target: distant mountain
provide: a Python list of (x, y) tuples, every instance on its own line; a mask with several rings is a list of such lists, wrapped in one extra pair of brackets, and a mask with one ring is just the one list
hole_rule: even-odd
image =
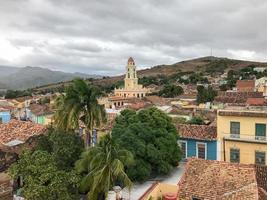
[(62, 82), (71, 80), (78, 77), (83, 78), (99, 78), (99, 76), (80, 73), (67, 73), (59, 71), (53, 71), (45, 68), (35, 67), (27, 67), (21, 68), (4, 66), (0, 66), (0, 86), (5, 85), (7, 89), (19, 90), (37, 87), (43, 85), (54, 83)]
[[(166, 64), (151, 67), (142, 70), (138, 70), (137, 73), (139, 78), (144, 77), (151, 77), (164, 76), (168, 77), (176, 74), (179, 72), (189, 72), (187, 71), (200, 72), (210, 74), (216, 72), (226, 72), (230, 70), (239, 70), (245, 68), (249, 66), (262, 67), (267, 67), (267, 63), (263, 62), (258, 62), (232, 59), (219, 57), (208, 56), (206, 57), (202, 57), (183, 61), (168, 65), (164, 65)], [(123, 80), (124, 75), (120, 76), (116, 76), (110, 77), (103, 79), (97, 79), (93, 82), (98, 85), (110, 85), (115, 83), (118, 81)]]
[(17, 72), (20, 68), (17, 67), (5, 66), (0, 65), (0, 78), (5, 77), (13, 73)]
[[(151, 77), (164, 76), (169, 77), (176, 74), (180, 72), (186, 72), (191, 71), (200, 73), (201, 72), (205, 74), (210, 74), (218, 72), (220, 73), (225, 72), (229, 70), (239, 70), (245, 68), (249, 66), (262, 67), (267, 67), (267, 63), (242, 60), (238, 60), (225, 58), (208, 56), (209, 57), (204, 57), (187, 60), (168, 65), (161, 65), (155, 66), (137, 71), (138, 76), (139, 78), (146, 77)], [(124, 79), (125, 75), (121, 75), (119, 76), (105, 77), (93, 80), (94, 84), (102, 86), (111, 85), (115, 83)], [(42, 86), (34, 90), (41, 91), (46, 89), (55, 88), (59, 87), (63, 85), (69, 84), (71, 82), (69, 82), (62, 84), (64, 83), (51, 84), (48, 86)]]

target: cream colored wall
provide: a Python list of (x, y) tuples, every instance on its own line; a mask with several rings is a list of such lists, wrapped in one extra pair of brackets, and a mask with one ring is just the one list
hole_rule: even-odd
[(138, 79), (136, 78), (125, 78), (124, 83), (125, 90), (126, 89), (131, 89), (140, 88), (140, 85), (138, 85)]
[(226, 160), (224, 161), (230, 161), (230, 148), (235, 148), (240, 149), (240, 163), (250, 164), (254, 164), (255, 162), (255, 151), (265, 151), (267, 156), (267, 144), (262, 143), (253, 143), (238, 141), (225, 141), (225, 145), (223, 144), (223, 140), (224, 134), (230, 134), (230, 122), (240, 122), (240, 135), (241, 139), (243, 135), (255, 136), (255, 124), (258, 123), (262, 123), (267, 124), (267, 118), (253, 117), (247, 117), (227, 116), (221, 116), (217, 115), (217, 126), (218, 142), (220, 142), (221, 149), (218, 148), (219, 154), (221, 155), (221, 159), (219, 160), (224, 160), (224, 149), (225, 147), (225, 154)]
[(225, 153), (226, 161), (229, 162), (230, 162), (230, 149), (232, 148), (236, 148), (240, 150), (240, 163), (247, 164), (254, 164), (255, 162), (255, 151), (261, 151), (266, 152), (265, 159), (266, 161), (267, 159), (267, 144), (248, 143), (243, 142), (231, 141), (225, 141)]
[(50, 116), (45, 116), (44, 119), (44, 125), (50, 125), (54, 120), (53, 119), (53, 115), (48, 115)]
[(164, 194), (168, 193), (172, 193), (177, 194), (178, 190), (178, 186), (177, 185), (173, 185), (161, 183), (158, 183), (156, 187), (149, 193), (143, 198), (140, 200), (157, 200), (160, 196), (161, 198)]
[(139, 89), (132, 90), (120, 89), (115, 89), (114, 94), (115, 92), (115, 96), (119, 96), (124, 97), (124, 94), (126, 94), (126, 97), (137, 97), (139, 93), (139, 97), (141, 98), (141, 94), (143, 94), (143, 97), (147, 95), (146, 94), (150, 91), (149, 90), (145, 88), (141, 88)]
[(224, 135), (222, 134), (230, 134), (230, 122), (240, 122), (240, 135), (246, 135), (255, 136), (255, 124), (258, 123), (262, 123), (267, 124), (267, 118), (251, 117), (245, 117), (227, 116), (221, 116), (217, 115), (217, 130), (218, 138), (222, 139)]

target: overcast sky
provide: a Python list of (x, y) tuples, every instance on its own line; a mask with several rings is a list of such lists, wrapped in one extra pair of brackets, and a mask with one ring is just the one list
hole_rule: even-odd
[(124, 0), (0, 0), (0, 65), (22, 66), (37, 66), (71, 72), (84, 72), (92, 74), (111, 75), (123, 73), (129, 55), (134, 58), (139, 69), (160, 64), (171, 64), (186, 59), (210, 55), (211, 47), (215, 56), (261, 61), (267, 61), (267, 0), (261, 0)]

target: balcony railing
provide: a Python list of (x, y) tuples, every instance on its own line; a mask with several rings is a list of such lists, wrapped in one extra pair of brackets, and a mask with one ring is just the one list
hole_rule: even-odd
[(243, 141), (253, 142), (262, 143), (267, 143), (267, 137), (265, 136), (257, 136), (253, 135), (237, 134), (224, 134), (224, 139), (230, 140)]

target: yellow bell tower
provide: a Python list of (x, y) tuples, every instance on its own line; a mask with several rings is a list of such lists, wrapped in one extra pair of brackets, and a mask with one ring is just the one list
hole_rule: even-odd
[(132, 57), (131, 56), (128, 60), (126, 68), (126, 72), (124, 80), (124, 88), (115, 88), (114, 91), (114, 98), (141, 98), (145, 97), (147, 93), (150, 93), (150, 90), (146, 88), (145, 88), (140, 84), (138, 84), (138, 80), (136, 68), (135, 63)]
[(126, 68), (126, 75), (124, 81), (125, 85), (125, 89), (134, 89), (138, 88), (138, 80), (137, 76), (135, 63), (132, 57), (131, 56), (128, 60)]

